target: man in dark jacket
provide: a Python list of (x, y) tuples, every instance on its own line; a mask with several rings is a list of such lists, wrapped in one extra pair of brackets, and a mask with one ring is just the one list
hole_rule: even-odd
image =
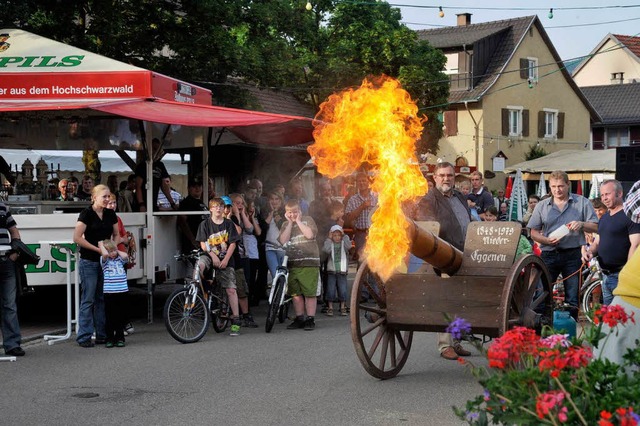
[(11, 240), (20, 240), (20, 235), (16, 223), (9, 210), (3, 203), (0, 203), (0, 307), (2, 318), (2, 326), (3, 344), (6, 355), (13, 356), (22, 356), (26, 354), (20, 346), (21, 342), (21, 336), (17, 313), (16, 296), (17, 289), (16, 282), (16, 268), (15, 263), (18, 258), (18, 253), (11, 249)]
[[(416, 221), (435, 221), (440, 224), (439, 237), (463, 251), (467, 227), (471, 221), (471, 217), (468, 205), (463, 195), (458, 191), (454, 189), (455, 171), (453, 164), (446, 162), (436, 164), (434, 175), (435, 187), (431, 186), (427, 194), (420, 201), (416, 213)], [(442, 357), (451, 360), (455, 360), (460, 356), (467, 356), (471, 353), (464, 349), (459, 341), (454, 341), (450, 334), (438, 333), (438, 348)]]

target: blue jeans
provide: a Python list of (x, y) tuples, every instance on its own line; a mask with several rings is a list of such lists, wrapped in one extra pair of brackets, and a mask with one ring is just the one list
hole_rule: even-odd
[(614, 295), (612, 294), (618, 284), (618, 280), (619, 272), (615, 272), (617, 273), (605, 274), (603, 273), (602, 287), (603, 303), (605, 305), (610, 305), (613, 299)]
[(17, 313), (16, 296), (16, 267), (14, 262), (7, 258), (0, 259), (0, 308), (2, 315), (2, 323), (3, 345), (6, 352), (20, 346), (21, 342), (21, 336)]
[[(328, 272), (327, 278), (326, 299), (327, 302), (345, 302), (347, 293), (347, 274), (337, 274), (333, 272)], [(338, 299), (336, 301), (336, 288), (337, 290)]]
[(565, 294), (565, 303), (572, 307), (571, 312), (574, 319), (577, 319), (579, 300), (579, 276), (580, 272), (575, 273), (581, 269), (582, 264), (580, 247), (564, 251), (543, 251), (541, 257), (548, 269), (551, 279), (551, 284), (556, 281), (560, 273), (564, 277), (570, 277), (563, 281)]
[(275, 277), (278, 267), (281, 266), (284, 258), (285, 252), (284, 250), (266, 250), (265, 252), (267, 265), (269, 270), (271, 274), (272, 280), (274, 276)]
[(105, 317), (105, 309), (103, 289), (103, 275), (100, 263), (80, 258), (79, 264), (79, 271), (81, 294), (79, 318), (79, 328), (76, 340), (80, 343), (89, 341), (94, 331), (96, 332), (96, 339), (103, 340), (106, 338)]

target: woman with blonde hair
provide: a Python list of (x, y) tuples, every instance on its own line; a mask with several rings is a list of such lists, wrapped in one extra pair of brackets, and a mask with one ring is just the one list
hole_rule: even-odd
[(117, 217), (114, 210), (108, 208), (111, 193), (107, 185), (96, 185), (91, 192), (91, 205), (80, 212), (74, 231), (73, 240), (79, 248), (80, 258), (78, 264), (81, 292), (80, 308), (78, 324), (79, 326), (76, 340), (81, 347), (93, 347), (92, 334), (96, 332), (96, 343), (101, 344), (105, 342), (106, 335), (102, 269), (100, 263), (102, 252), (98, 244), (100, 241), (111, 238), (117, 245), (120, 241)]

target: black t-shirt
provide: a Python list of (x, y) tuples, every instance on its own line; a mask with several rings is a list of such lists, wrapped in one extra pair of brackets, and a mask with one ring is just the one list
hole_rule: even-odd
[[(243, 237), (241, 232), (240, 237), (236, 245), (236, 249), (233, 254), (235, 269), (242, 269), (244, 265), (244, 260), (246, 257), (246, 252), (244, 246)], [(231, 215), (230, 219), (234, 224), (238, 226), (242, 229), (243, 227), (240, 223), (238, 218), (234, 215)]]
[[(153, 167), (152, 174), (153, 178), (152, 182), (153, 198), (153, 210), (158, 210), (157, 203), (158, 197), (158, 193), (160, 189), (161, 185), (163, 179), (170, 177), (166, 168), (162, 161), (158, 160), (159, 161), (154, 161), (152, 167)], [(146, 182), (146, 162), (140, 162), (136, 167), (135, 173), (136, 177), (141, 177), (143, 181), (143, 189)], [(143, 196), (143, 199), (146, 200), (146, 196)], [(148, 205), (146, 210), (150, 210)]]
[(628, 235), (640, 233), (640, 224), (631, 221), (622, 209), (612, 216), (608, 211), (601, 217), (598, 226), (598, 232), (600, 239), (598, 249), (598, 254), (602, 268), (613, 270), (619, 270), (626, 264), (631, 243)]
[[(204, 211), (203, 215), (186, 215), (186, 222), (193, 235), (196, 236), (199, 226), (203, 221), (210, 217), (210, 215), (206, 206), (203, 201), (195, 198), (189, 195), (179, 203), (179, 211)], [(181, 233), (181, 239), (182, 249), (185, 251), (191, 251), (192, 247), (191, 242), (185, 235)]]
[[(78, 222), (83, 222), (86, 226), (84, 237), (87, 241), (93, 245), (98, 246), (98, 242), (112, 237), (113, 233), (113, 225), (117, 223), (117, 217), (115, 211), (105, 208), (103, 211), (103, 216), (101, 220), (90, 205), (79, 213)], [(80, 256), (84, 259), (98, 262), (100, 258), (100, 254), (94, 251), (83, 248), (80, 248)]]
[[(201, 223), (196, 236), (196, 241), (205, 242), (209, 251), (214, 252), (221, 261), (225, 256), (229, 246), (233, 243), (237, 244), (240, 238), (235, 226), (231, 220), (225, 218), (221, 224), (216, 224), (209, 218)], [(233, 255), (229, 260), (228, 267), (234, 267), (234, 260)]]

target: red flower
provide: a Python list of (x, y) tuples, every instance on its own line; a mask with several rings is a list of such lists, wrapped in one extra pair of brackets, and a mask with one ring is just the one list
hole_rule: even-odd
[(508, 331), (501, 337), (495, 340), (487, 352), (490, 367), (503, 369), (516, 364), (521, 361), (523, 355), (535, 355), (537, 351), (537, 346), (539, 339), (534, 330), (523, 327), (517, 327)]
[(614, 305), (610, 305), (608, 306), (603, 306), (596, 310), (594, 317), (594, 322), (597, 326), (602, 323), (606, 323), (610, 327), (614, 327), (618, 325), (625, 325), (628, 321), (635, 324), (635, 320), (633, 311), (629, 316), (622, 306)]
[(536, 412), (539, 418), (545, 418), (557, 405), (559, 413), (565, 414), (562, 417), (566, 420), (566, 407), (562, 407), (562, 401), (564, 400), (565, 396), (564, 392), (557, 390), (540, 394), (536, 399)]
[(550, 371), (550, 375), (555, 378), (559, 376), (561, 371), (568, 367), (576, 369), (584, 367), (588, 364), (592, 356), (591, 348), (579, 346), (571, 346), (563, 350), (557, 348), (555, 349), (541, 348), (538, 353), (539, 356), (538, 367), (541, 372)]

